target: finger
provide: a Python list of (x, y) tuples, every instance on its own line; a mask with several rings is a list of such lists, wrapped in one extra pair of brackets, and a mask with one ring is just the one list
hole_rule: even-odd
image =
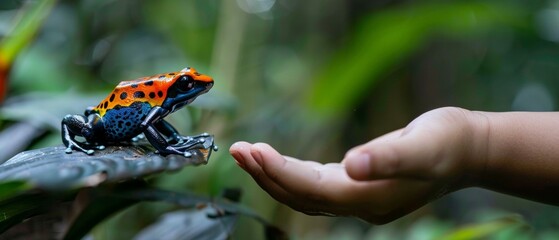
[(401, 128), (388, 133), (381, 136), (372, 140), (372, 142), (383, 142), (399, 138), (400, 137), (401, 137), (404, 130), (404, 128)]
[[(298, 211), (304, 212), (310, 214), (316, 215), (317, 213), (321, 214), (325, 210), (318, 210), (323, 206), (316, 204), (312, 204), (298, 196), (290, 193), (286, 191), (267, 176), (260, 166), (253, 157), (250, 151), (252, 144), (244, 142), (239, 142), (231, 145), (230, 151), (232, 155), (243, 169), (248, 172), (261, 188), (265, 190), (268, 194), (278, 201), (283, 203)], [(292, 160), (297, 160), (293, 158), (289, 158)]]
[(346, 173), (344, 166), (340, 164), (327, 164), (325, 165), (310, 161), (302, 161), (294, 159), (286, 159), (270, 146), (262, 143), (258, 143), (253, 145), (251, 152), (253, 156), (260, 165), (267, 176), (278, 185), (286, 191), (299, 198), (316, 205), (321, 205), (323, 209), (327, 209), (331, 212), (335, 212), (339, 213), (346, 207), (345, 204), (356, 194), (349, 191), (355, 188), (351, 185), (358, 183), (349, 178)]
[[(427, 182), (411, 180), (396, 181), (392, 180), (366, 181), (354, 181), (347, 174), (343, 165), (335, 163), (325, 164), (309, 161), (302, 161), (295, 159), (283, 157), (268, 144), (253, 144), (251, 152), (256, 161), (261, 165), (262, 169), (271, 180), (275, 182), (284, 190), (297, 198), (299, 202), (306, 203), (305, 209), (315, 210), (314, 214), (334, 213), (340, 215), (364, 216), (367, 214), (376, 216), (380, 219), (384, 216), (391, 214), (397, 209), (407, 205), (409, 201), (418, 201), (408, 196), (415, 196), (423, 198), (423, 194), (428, 186)], [(309, 210), (303, 212), (309, 213)]]
[(230, 153), (235, 159), (238, 165), (250, 174), (252, 178), (256, 181), (258, 185), (270, 194), (271, 196), (279, 201), (285, 200), (292, 197), (288, 193), (272, 181), (269, 180), (266, 175), (261, 168), (256, 162), (250, 153), (250, 149), (252, 144), (245, 142), (238, 142), (233, 144), (230, 148)]
[(421, 177), (428, 176), (435, 164), (439, 152), (433, 142), (426, 139), (428, 136), (414, 132), (401, 137), (384, 141), (372, 141), (348, 152), (344, 160), (345, 165), (349, 176), (356, 180), (368, 180), (398, 177)]
[[(275, 195), (278, 191), (268, 191), (273, 197), (299, 211), (312, 215), (349, 215), (358, 216), (369, 221), (379, 223), (388, 221), (392, 215), (401, 216), (399, 209), (410, 205), (409, 201), (416, 202), (415, 197), (423, 199), (429, 184), (421, 181), (406, 180), (354, 181), (347, 176), (344, 166), (340, 164), (321, 164), (310, 161), (301, 161), (294, 158), (284, 157), (267, 144), (253, 144), (250, 153), (252, 158), (245, 155), (247, 168), (252, 168), (249, 164), (258, 164), (265, 176), (255, 177), (257, 182), (274, 182), (278, 188), (284, 191), (283, 198)], [(316, 171), (321, 177), (313, 177)], [(263, 188), (267, 189), (266, 184), (260, 184)], [(246, 170), (252, 173), (256, 171)]]
[[(401, 137), (402, 133), (403, 133), (404, 129), (399, 129), (383, 135), (372, 140), (372, 142), (384, 142), (395, 139)], [(359, 145), (349, 150), (348, 153), (354, 151), (352, 150), (357, 149), (363, 146), (364, 145)], [(345, 164), (346, 157), (345, 156), (341, 163), (344, 164)], [(346, 155), (347, 157), (347, 152)]]

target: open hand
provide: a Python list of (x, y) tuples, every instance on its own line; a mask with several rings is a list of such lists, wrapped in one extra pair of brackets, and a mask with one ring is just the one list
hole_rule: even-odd
[(477, 131), (480, 119), (475, 113), (457, 108), (442, 108), (425, 113), (413, 121), (405, 128), (392, 132), (349, 150), (341, 163), (322, 164), (314, 161), (304, 161), (282, 155), (266, 143), (251, 144), (246, 142), (238, 142), (231, 146), (230, 152), (240, 166), (251, 175), (258, 184), (274, 198), (298, 211), (312, 215), (355, 216), (375, 224), (382, 224), (396, 219), (451, 191), (473, 184), (483, 165), (483, 143), (474, 142), (483, 131)]

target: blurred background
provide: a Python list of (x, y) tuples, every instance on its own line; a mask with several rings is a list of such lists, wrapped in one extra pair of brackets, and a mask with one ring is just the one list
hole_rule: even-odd
[[(377, 227), (351, 218), (310, 217), (277, 203), (234, 163), (227, 150), (234, 141), (268, 142), (285, 155), (325, 162), (338, 162), (349, 148), (405, 125), (420, 114), (437, 107), (452, 106), (489, 111), (552, 111), (557, 109), (559, 82), (559, 1), (463, 1), (263, 0), (119, 1), (115, 0), (43, 1), (3, 0), (0, 4), (0, 60), (1, 90), (6, 89), (0, 113), (0, 159), (4, 161), (22, 150), (61, 145), (59, 126), (61, 117), (70, 113), (83, 113), (84, 107), (97, 105), (120, 81), (166, 72), (177, 71), (188, 65), (215, 78), (216, 84), (210, 92), (196, 100), (192, 105), (167, 118), (183, 134), (212, 133), (221, 149), (213, 155), (209, 165), (161, 175), (148, 179), (153, 185), (177, 191), (194, 191), (201, 194), (215, 196), (226, 187), (242, 188), (242, 202), (284, 230), (294, 239), (430, 239), (450, 233), (460, 236), (488, 236), (492, 239), (555, 239), (559, 237), (559, 208), (478, 189), (466, 189), (442, 198), (395, 222)], [(173, 206), (150, 203), (138, 205), (116, 215), (95, 229), (92, 235), (99, 239), (128, 238)], [(246, 219), (238, 223), (234, 238), (261, 238), (262, 231), (257, 223)]]

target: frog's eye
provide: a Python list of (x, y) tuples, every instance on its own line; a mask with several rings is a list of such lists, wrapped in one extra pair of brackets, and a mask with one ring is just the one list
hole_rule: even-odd
[(176, 85), (178, 90), (181, 91), (185, 92), (190, 90), (193, 88), (194, 82), (191, 76), (181, 76)]

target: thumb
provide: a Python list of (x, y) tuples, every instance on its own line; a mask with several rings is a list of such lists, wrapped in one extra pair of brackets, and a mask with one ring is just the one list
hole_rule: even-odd
[(350, 150), (346, 155), (343, 161), (347, 172), (350, 177), (356, 180), (369, 180), (399, 177), (405, 177), (422, 178), (428, 175), (436, 164), (437, 158), (437, 148), (430, 142), (425, 140), (415, 139), (408, 137), (403, 137), (386, 141), (373, 141)]

